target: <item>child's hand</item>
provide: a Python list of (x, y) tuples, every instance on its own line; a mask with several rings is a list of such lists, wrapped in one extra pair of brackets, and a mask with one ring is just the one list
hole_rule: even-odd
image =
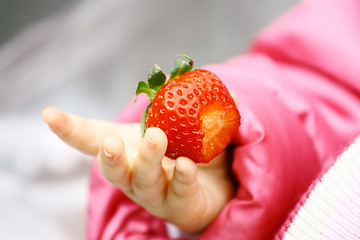
[(110, 122), (98, 120), (89, 120), (66, 113), (56, 108), (50, 107), (43, 110), (43, 119), (56, 134), (65, 142), (83, 152), (92, 155), (98, 154), (98, 165), (103, 175), (110, 183), (119, 188), (129, 197), (146, 209), (152, 214), (173, 223), (185, 232), (192, 233), (201, 232), (217, 215), (233, 195), (234, 188), (229, 177), (227, 161), (227, 155), (225, 151), (210, 163), (205, 165), (198, 165), (188, 158), (180, 157), (175, 161), (164, 157), (167, 145), (167, 138), (163, 131), (158, 128), (149, 128), (142, 140), (139, 124), (115, 124)]

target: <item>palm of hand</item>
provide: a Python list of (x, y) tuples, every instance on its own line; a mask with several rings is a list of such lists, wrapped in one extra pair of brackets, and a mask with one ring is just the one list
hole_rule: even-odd
[(226, 151), (215, 159), (210, 164), (198, 165), (188, 158), (180, 157), (175, 161), (164, 157), (167, 145), (166, 135), (159, 128), (151, 128), (146, 132), (145, 137), (141, 139), (140, 128), (139, 124), (115, 124), (110, 122), (95, 120), (87, 120), (74, 115), (68, 114), (58, 109), (49, 108), (44, 110), (43, 117), (53, 131), (58, 134), (63, 141), (85, 153), (94, 155), (98, 153), (98, 165), (103, 175), (110, 183), (119, 188), (129, 197), (146, 209), (152, 214), (171, 222), (186, 232), (197, 233), (204, 229), (217, 215), (233, 194), (233, 187), (228, 174), (227, 157)]

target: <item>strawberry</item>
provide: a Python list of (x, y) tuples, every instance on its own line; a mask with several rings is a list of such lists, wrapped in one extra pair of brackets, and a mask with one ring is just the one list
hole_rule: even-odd
[(170, 74), (170, 78), (166, 82), (166, 77), (159, 66), (155, 65), (150, 71), (148, 78), (148, 82), (140, 82), (137, 89), (136, 94), (145, 93), (150, 98), (151, 102), (143, 115), (142, 120), (143, 130), (152, 127), (157, 127), (163, 130), (167, 136), (168, 140), (168, 147), (165, 155), (170, 158), (175, 159), (181, 156), (187, 157), (198, 163), (207, 163), (217, 156), (222, 153), (236, 133), (240, 123), (240, 114), (227, 88), (215, 74), (209, 71), (201, 69), (191, 70), (193, 66), (193, 60), (187, 56), (182, 55), (187, 61), (181, 59), (177, 60)]

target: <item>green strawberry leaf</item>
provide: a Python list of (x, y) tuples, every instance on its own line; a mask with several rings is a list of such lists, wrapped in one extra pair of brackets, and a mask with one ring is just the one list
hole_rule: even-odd
[(166, 76), (159, 66), (157, 65), (155, 65), (150, 71), (148, 75), (148, 83), (149, 87), (155, 91), (155, 92), (158, 91), (161, 86), (164, 85), (164, 84), (166, 80)]
[(144, 136), (146, 131), (145, 124), (146, 119), (147, 115), (149, 109), (152, 104), (150, 103), (147, 107), (145, 111), (143, 112), (141, 116), (141, 120), (140, 124), (141, 128), (142, 137)]
[[(151, 101), (153, 100), (156, 94), (156, 93), (157, 92), (150, 88), (150, 87), (148, 83), (144, 81), (140, 81), (138, 84), (136, 91), (136, 96), (137, 96), (141, 93), (145, 93)], [(136, 99), (135, 97), (135, 101), (136, 103)]]
[(188, 62), (184, 60), (180, 59), (177, 60), (174, 65), (170, 72), (170, 79), (173, 79), (181, 75), (186, 72), (190, 71), (192, 69), (193, 65), (193, 60), (189, 57), (185, 55), (180, 55), (188, 60)]

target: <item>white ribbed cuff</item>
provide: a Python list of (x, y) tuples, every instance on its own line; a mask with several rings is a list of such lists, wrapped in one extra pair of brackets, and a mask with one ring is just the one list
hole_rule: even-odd
[(316, 185), (305, 201), (303, 206), (299, 209), (291, 224), (284, 234), (284, 240), (329, 239), (360, 239), (360, 136), (349, 148), (340, 155), (335, 163)]

